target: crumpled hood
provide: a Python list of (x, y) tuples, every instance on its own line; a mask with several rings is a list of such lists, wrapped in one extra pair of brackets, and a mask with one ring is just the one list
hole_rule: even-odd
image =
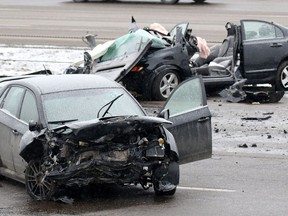
[[(95, 144), (107, 142), (111, 141), (118, 138), (121, 140), (128, 139), (136, 133), (147, 130), (153, 131), (155, 127), (157, 127), (162, 124), (172, 124), (172, 122), (161, 118), (145, 116), (117, 116), (115, 117), (108, 117), (86, 121), (66, 123), (66, 124), (58, 127), (51, 130), (45, 128), (40, 131), (27, 131), (23, 136), (21, 140), (20, 145), (19, 152), (21, 157), (27, 162), (32, 159), (39, 156), (36, 156), (42, 151), (43, 143), (52, 141), (61, 134), (64, 136), (68, 136), (73, 134), (73, 137), (80, 141), (85, 141), (89, 142), (91, 141)], [(39, 150), (35, 151), (35, 148), (40, 148)], [(67, 129), (72, 131), (67, 133)], [(34, 152), (33, 154), (30, 152)]]
[(119, 116), (115, 117), (109, 117), (105, 118), (86, 121), (69, 123), (65, 124), (66, 126), (70, 128), (78, 139), (89, 140), (96, 140), (104, 137), (115, 136), (119, 134), (126, 134), (133, 133), (137, 130), (141, 130), (141, 127), (145, 128), (149, 128), (157, 126), (161, 124), (171, 124), (173, 123), (162, 118), (153, 117), (147, 116)]

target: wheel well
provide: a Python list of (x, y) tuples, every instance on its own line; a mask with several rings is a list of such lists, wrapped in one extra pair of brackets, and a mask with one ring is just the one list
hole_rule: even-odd
[(43, 151), (44, 149), (42, 144), (41, 141), (35, 141), (25, 147), (22, 151), (21, 153), (20, 151), (20, 155), (27, 163), (31, 160), (34, 160), (42, 157), (43, 155)]
[(286, 56), (286, 57), (282, 59), (279, 63), (277, 67), (277, 71), (281, 65), (286, 61), (288, 61), (288, 56)]

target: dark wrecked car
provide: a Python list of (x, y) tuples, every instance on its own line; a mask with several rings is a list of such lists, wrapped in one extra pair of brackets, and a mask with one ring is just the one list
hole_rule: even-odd
[(126, 35), (96, 48), (91, 53), (93, 60), (86, 52), (86, 61), (94, 65), (86, 66), (85, 73), (98, 73), (120, 82), (130, 91), (139, 93), (147, 99), (160, 100), (165, 100), (179, 83), (188, 78), (195, 75), (202, 75), (207, 92), (218, 92), (228, 100), (234, 102), (243, 101), (278, 102), (283, 96), (288, 87), (287, 69), (288, 63), (287, 34), (287, 28), (278, 24), (259, 20), (241, 20), (240, 25), (227, 23), (227, 35), (222, 44), (211, 47), (211, 53), (207, 58), (195, 57), (199, 52), (197, 38), (191, 35), (191, 29), (188, 29), (188, 23), (181, 23), (175, 26), (167, 35), (154, 29), (137, 29)]
[(135, 20), (131, 19), (135, 26), (131, 29), (129, 33), (114, 40), (98, 45), (90, 52), (85, 52), (84, 57), (85, 61), (84, 68), (79, 67), (82, 61), (76, 63), (67, 69), (65, 73), (86, 73), (99, 74), (121, 83), (131, 92), (137, 93), (147, 99), (162, 100), (166, 100), (178, 84), (192, 75), (189, 65), (189, 59), (194, 53), (198, 51), (197, 42), (197, 38), (191, 35), (192, 30), (188, 28), (189, 23), (185, 22), (178, 24), (166, 34), (154, 28), (146, 28), (140, 29), (135, 25)]
[(77, 75), (47, 75), (20, 79), (8, 82), (0, 91), (0, 175), (8, 177), (25, 183), (28, 194), (33, 198), (39, 200), (57, 200), (64, 196), (67, 188), (106, 183), (125, 185), (131, 184), (140, 185), (146, 190), (153, 185), (156, 195), (173, 195), (179, 182), (179, 164), (190, 162), (211, 157), (212, 150), (211, 131), (211, 115), (207, 106), (204, 85), (199, 76), (181, 84), (168, 99), (158, 117), (149, 117), (135, 99), (120, 84), (97, 75)]
[(250, 100), (258, 100), (262, 102), (278, 102), (283, 96), (288, 89), (288, 28), (272, 22), (268, 22), (260, 20), (241, 20), (239, 26), (228, 22), (226, 25), (227, 35), (222, 44), (211, 47), (211, 53), (206, 60), (200, 57), (192, 58), (191, 64), (191, 68), (193, 75), (202, 75), (207, 91), (215, 89), (224, 89), (220, 94), (229, 100), (235, 102), (247, 99)]

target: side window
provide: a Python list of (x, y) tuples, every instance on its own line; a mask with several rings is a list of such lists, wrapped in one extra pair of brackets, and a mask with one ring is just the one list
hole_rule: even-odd
[(34, 122), (38, 122), (39, 117), (38, 114), (37, 106), (35, 97), (34, 96), (31, 92), (27, 90), (24, 97), (23, 102), (21, 109), (20, 115), (20, 119), (28, 123), (29, 123), (29, 121), (33, 120)]
[(283, 34), (282, 30), (277, 27), (275, 27), (276, 37), (279, 38), (284, 38), (284, 34)]
[(283, 32), (277, 27), (272, 24), (263, 22), (253, 21), (245, 21), (244, 23), (243, 21), (244, 27), (244, 32), (245, 40), (260, 40), (267, 39), (280, 38), (284, 37), (283, 34)]
[(0, 97), (0, 108), (2, 108), (4, 102), (4, 98), (7, 93), (8, 89), (6, 89)]
[(25, 90), (23, 88), (19, 87), (11, 87), (8, 93), (4, 99), (3, 104), (3, 109), (4, 109), (11, 113), (12, 115), (17, 116), (17, 115), (22, 98), (23, 94)]
[(200, 78), (193, 78), (182, 83), (172, 94), (170, 98), (167, 102), (165, 106), (165, 108), (169, 109), (170, 113), (170, 116), (172, 116), (187, 112), (196, 109), (205, 105), (206, 101), (206, 99), (204, 102), (204, 91), (202, 90), (203, 86), (201, 82)]

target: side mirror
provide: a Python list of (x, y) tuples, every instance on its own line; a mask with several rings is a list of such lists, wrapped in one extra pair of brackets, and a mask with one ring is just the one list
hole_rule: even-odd
[(28, 125), (29, 126), (29, 130), (32, 131), (40, 131), (41, 130), (41, 126), (38, 122), (30, 121)]
[(82, 41), (86, 44), (92, 49), (94, 49), (96, 46), (96, 37), (97, 35), (88, 34), (82, 37)]
[(163, 118), (167, 120), (170, 118), (170, 113), (169, 109), (166, 108), (162, 110), (157, 116), (158, 117)]

